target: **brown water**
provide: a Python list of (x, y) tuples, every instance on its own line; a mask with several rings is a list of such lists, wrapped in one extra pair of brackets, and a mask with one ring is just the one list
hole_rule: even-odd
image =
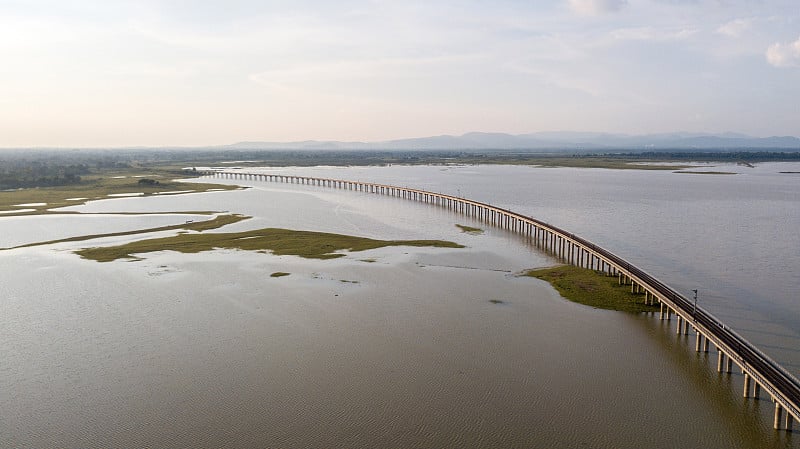
[[(543, 281), (513, 276), (521, 270), (554, 262), (509, 233), (489, 228), (480, 237), (460, 233), (454, 223), (485, 226), (441, 209), (405, 201), (343, 192), (297, 192), (277, 185), (250, 190), (164, 199), (136, 198), (96, 204), (90, 207), (133, 210), (216, 209), (253, 214), (257, 218), (236, 227), (284, 226), (392, 238), (444, 238), (466, 244), (466, 249), (389, 248), (354, 254), (340, 260), (318, 261), (234, 251), (186, 255), (167, 252), (148, 254), (143, 261), (102, 264), (81, 259), (67, 251), (86, 244), (67, 244), (0, 252), (1, 313), (5, 320), (0, 332), (0, 447), (401, 447), (729, 448), (800, 447), (795, 435), (771, 430), (772, 402), (741, 399), (741, 374), (716, 374), (715, 353), (695, 354), (693, 337), (682, 337), (657, 317), (596, 310), (564, 301)], [(284, 278), (269, 278), (275, 270), (293, 273)]]

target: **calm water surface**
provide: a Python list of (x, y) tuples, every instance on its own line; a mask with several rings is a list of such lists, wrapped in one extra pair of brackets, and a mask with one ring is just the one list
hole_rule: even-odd
[[(602, 448), (681, 447), (731, 448), (800, 447), (797, 435), (771, 431), (771, 401), (741, 400), (741, 376), (715, 373), (715, 353), (696, 355), (693, 338), (681, 337), (656, 317), (595, 310), (562, 300), (546, 283), (513, 275), (524, 269), (556, 262), (512, 235), (441, 209), (397, 199), (333, 190), (252, 182), (249, 190), (93, 202), (73, 210), (104, 213), (225, 209), (254, 216), (224, 231), (272, 226), (346, 233), (381, 238), (442, 238), (465, 244), (466, 249), (384, 248), (326, 261), (225, 250), (190, 255), (165, 252), (146, 254), (142, 261), (101, 263), (81, 259), (71, 252), (90, 243), (68, 243), (0, 252), (3, 325), (0, 329), (0, 447), (131, 447), (154, 446), (301, 447), (590, 447)], [(768, 267), (797, 266), (790, 234), (781, 246), (770, 239), (753, 240), (757, 230), (786, 231), (798, 223), (797, 178), (764, 175), (716, 176), (515, 167), (391, 167), (360, 169), (283, 169), (288, 172), (387, 182), (455, 193), (524, 212), (579, 233), (639, 264), (677, 288), (703, 281), (704, 304), (726, 320), (737, 318), (777, 356), (793, 361), (797, 307), (771, 280), (797, 281), (795, 270), (762, 274), (754, 264), (748, 283), (740, 279), (740, 257), (763, 265), (766, 252), (778, 260)], [(0, 219), (0, 247), (63, 236), (67, 217)], [(164, 224), (164, 216), (115, 216), (115, 223), (83, 221), (79, 234)], [(738, 201), (745, 213), (729, 215), (731, 200), (710, 210), (717, 197), (731, 191), (730, 182), (746, 182)], [(737, 249), (716, 246), (721, 234), (739, 237)], [(455, 223), (486, 228), (482, 236), (459, 233)], [(134, 237), (115, 237), (90, 244), (120, 243)], [(275, 270), (292, 273), (284, 278), (268, 277)], [(761, 240), (772, 244), (768, 250), (753, 247)], [(683, 206), (695, 213), (672, 217)], [(761, 194), (752, 186), (772, 182)]]

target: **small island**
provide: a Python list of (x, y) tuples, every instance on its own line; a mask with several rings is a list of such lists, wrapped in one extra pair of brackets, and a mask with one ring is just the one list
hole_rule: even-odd
[(277, 255), (294, 255), (306, 258), (329, 259), (344, 257), (343, 250), (360, 251), (390, 246), (400, 246), (462, 248), (464, 246), (453, 242), (438, 240), (379, 240), (361, 237), (319, 232), (294, 230), (275, 228), (265, 228), (247, 231), (230, 233), (184, 233), (169, 237), (141, 240), (115, 246), (86, 248), (75, 252), (84, 258), (102, 262), (107, 262), (122, 259), (138, 260), (133, 254), (170, 250), (186, 253), (196, 253), (220, 248), (267, 252)]
[(483, 229), (469, 226), (460, 224), (455, 224), (455, 226), (459, 228), (462, 232), (475, 235), (481, 234), (484, 232)]
[(596, 308), (636, 313), (657, 311), (659, 307), (644, 304), (643, 295), (632, 293), (629, 286), (619, 284), (617, 277), (609, 276), (601, 272), (569, 265), (562, 265), (554, 267), (530, 270), (523, 273), (524, 276), (534, 277), (548, 282), (565, 298), (571, 301)]

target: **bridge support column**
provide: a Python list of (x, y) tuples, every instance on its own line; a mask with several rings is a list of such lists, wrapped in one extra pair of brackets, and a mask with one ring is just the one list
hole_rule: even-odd
[(717, 371), (722, 373), (723, 361), (725, 357), (724, 353), (718, 348), (718, 352)]
[(689, 330), (690, 324), (688, 321), (689, 320), (684, 319), (684, 326), (683, 333), (684, 335), (688, 335), (689, 334)]
[(709, 351), (709, 341), (707, 335), (705, 338), (704, 336), (703, 347), (703, 352), (708, 353)]
[(751, 379), (750, 375), (747, 373), (744, 374), (744, 378), (743, 397), (746, 397), (745, 398), (749, 397)]
[(701, 347), (702, 335), (699, 331), (698, 333), (696, 328), (696, 339), (695, 350), (696, 352), (700, 352)]
[(791, 414), (787, 411), (786, 415), (785, 424), (785, 430), (790, 431), (792, 430), (793, 426), (793, 418)]
[(753, 397), (755, 398), (759, 398), (760, 396), (760, 392), (761, 388), (760, 384), (756, 381), (754, 381), (753, 392)]
[(725, 368), (725, 372), (727, 373), (731, 373), (732, 367), (732, 360), (730, 356), (729, 355), (726, 359)]
[(779, 404), (781, 403), (776, 402), (775, 404), (774, 423), (774, 429), (778, 430), (780, 429), (783, 412), (783, 407)]
[(660, 320), (664, 320), (664, 306), (662, 302), (660, 305)]
[(679, 336), (682, 332), (682, 326), (683, 320), (681, 316), (679, 314), (677, 317), (677, 330), (676, 332)]

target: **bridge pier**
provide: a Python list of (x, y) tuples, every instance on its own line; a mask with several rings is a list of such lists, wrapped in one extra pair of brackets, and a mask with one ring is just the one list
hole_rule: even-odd
[(725, 356), (722, 351), (722, 350), (718, 348), (718, 352), (717, 369), (718, 372), (722, 372), (723, 362)]
[(744, 382), (743, 393), (743, 397), (748, 398), (749, 396), (750, 389), (751, 377), (748, 373), (744, 373)]
[(783, 412), (783, 408), (780, 403), (776, 401), (775, 405), (774, 420), (774, 429), (779, 430), (781, 427), (781, 423)]

